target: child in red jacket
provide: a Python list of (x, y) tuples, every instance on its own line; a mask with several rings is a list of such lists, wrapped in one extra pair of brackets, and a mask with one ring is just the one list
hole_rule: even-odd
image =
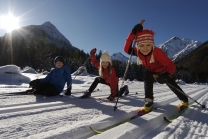
[[(129, 34), (124, 46), (124, 50), (127, 54), (131, 54), (131, 51), (133, 51), (132, 55), (134, 55), (138, 57), (137, 62), (142, 65), (147, 69), (144, 83), (145, 93), (145, 105), (139, 111), (140, 115), (145, 114), (152, 110), (153, 104), (153, 85), (155, 79), (160, 84), (166, 83), (169, 88), (174, 92), (181, 101), (181, 102), (178, 107), (182, 110), (183, 109), (185, 109), (188, 105), (188, 100), (187, 95), (180, 93), (184, 91), (178, 86), (173, 77), (176, 67), (174, 63), (172, 62), (160, 48), (154, 46), (154, 32), (150, 30), (143, 30), (143, 28), (141, 24), (136, 24), (138, 25), (135, 25), (130, 34)], [(136, 35), (136, 46), (132, 49), (131, 45), (135, 38)]]
[(125, 95), (128, 95), (129, 91), (128, 90), (128, 86), (126, 85), (120, 89), (120, 92), (118, 92), (118, 78), (116, 74), (115, 68), (112, 65), (111, 57), (108, 55), (108, 51), (104, 51), (104, 53), (100, 58), (100, 62), (97, 62), (95, 54), (96, 52), (96, 48), (95, 48), (90, 51), (91, 57), (90, 55), (92, 65), (99, 70), (99, 77), (96, 77), (94, 81), (91, 85), (89, 89), (87, 90), (86, 91), (83, 96), (80, 97), (82, 98), (86, 98), (90, 97), (92, 92), (96, 87), (98, 84), (99, 83), (105, 84), (109, 86), (110, 86), (111, 93), (109, 97), (106, 99), (110, 99), (108, 100), (113, 101), (118, 94), (121, 96), (125, 91)]

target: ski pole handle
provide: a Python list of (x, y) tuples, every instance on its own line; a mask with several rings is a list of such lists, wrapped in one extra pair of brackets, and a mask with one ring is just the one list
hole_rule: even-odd
[(146, 21), (143, 19), (142, 19), (139, 24), (143, 25), (142, 24)]

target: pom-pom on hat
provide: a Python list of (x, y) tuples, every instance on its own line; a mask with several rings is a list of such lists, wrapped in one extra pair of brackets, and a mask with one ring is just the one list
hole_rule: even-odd
[(107, 50), (105, 50), (103, 54), (102, 56), (101, 54), (100, 61), (101, 62), (107, 62), (111, 63), (112, 66), (112, 63), (110, 55), (109, 55)]
[(61, 56), (57, 56), (54, 60), (54, 64), (59, 61), (60, 61), (64, 64), (65, 64), (64, 61), (63, 57)]
[(154, 32), (151, 30), (146, 29), (142, 30), (142, 31), (137, 33), (137, 36), (136, 41), (137, 45), (141, 44), (142, 43), (153, 43), (154, 45)]

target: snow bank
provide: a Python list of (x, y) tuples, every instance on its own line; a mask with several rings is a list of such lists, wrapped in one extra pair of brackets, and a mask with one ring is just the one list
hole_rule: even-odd
[(28, 77), (21, 74), (20, 69), (18, 66), (14, 65), (8, 65), (0, 67), (0, 75), (1, 73), (0, 83), (2, 84), (6, 83), (7, 84), (24, 83), (28, 83), (30, 82), (30, 78), (28, 78)]

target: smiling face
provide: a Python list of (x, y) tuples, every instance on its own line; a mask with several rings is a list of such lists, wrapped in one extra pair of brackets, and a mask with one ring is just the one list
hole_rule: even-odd
[(137, 50), (143, 54), (144, 55), (148, 55), (153, 49), (153, 43), (142, 43), (138, 45), (137, 46)]
[(57, 68), (61, 68), (64, 64), (60, 61), (57, 61), (55, 64), (55, 65)]
[(103, 68), (107, 68), (109, 66), (109, 62), (107, 62), (103, 61), (102, 63), (101, 61), (101, 65)]

